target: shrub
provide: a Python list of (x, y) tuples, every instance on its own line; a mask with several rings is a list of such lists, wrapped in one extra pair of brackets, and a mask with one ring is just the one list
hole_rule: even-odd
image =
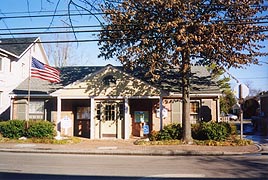
[(160, 131), (158, 133), (156, 137), (156, 140), (172, 140), (181, 139), (182, 137), (182, 128), (180, 124), (174, 123), (172, 124), (171, 124), (164, 126), (164, 128)]
[(201, 140), (211, 140), (220, 141), (224, 140), (231, 135), (232, 131), (232, 130), (231, 126), (227, 123), (219, 123), (211, 122), (205, 123), (207, 122), (203, 122), (199, 124), (197, 124), (192, 126), (192, 135), (194, 139)]
[(150, 141), (157, 141), (157, 137), (159, 132), (154, 130), (150, 132), (152, 133), (149, 134), (149, 137)]
[(20, 137), (25, 136), (25, 125), (26, 127), (25, 121), (19, 120), (9, 120), (11, 121), (6, 121), (0, 122), (0, 133), (1, 133), (3, 137), (14, 139), (16, 139)]
[(54, 125), (51, 122), (39, 120), (40, 121), (30, 121), (29, 123), (29, 127), (27, 131), (27, 137), (32, 138), (53, 138), (55, 135)]
[(47, 121), (41, 121), (43, 120), (37, 121), (29, 121), (28, 124), (28, 130), (26, 126), (26, 121), (22, 120), (10, 120), (8, 121), (0, 122), (0, 132), (2, 135), (4, 137), (12, 139), (17, 139), (24, 136), (31, 138), (33, 137), (38, 138), (52, 138), (56, 134), (54, 129), (54, 125), (51, 123)]

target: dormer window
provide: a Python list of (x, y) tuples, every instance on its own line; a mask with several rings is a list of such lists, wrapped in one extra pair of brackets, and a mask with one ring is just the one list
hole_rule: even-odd
[(104, 85), (109, 86), (115, 86), (116, 85), (116, 81), (115, 77), (111, 75), (109, 75), (105, 76), (102, 80)]

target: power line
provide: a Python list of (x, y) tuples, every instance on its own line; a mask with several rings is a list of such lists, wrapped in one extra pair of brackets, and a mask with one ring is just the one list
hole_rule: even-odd
[[(94, 33), (109, 32), (124, 31), (128, 31), (131, 29), (108, 29), (110, 30), (104, 29), (95, 29), (91, 30), (74, 30), (58, 31), (54, 31), (34, 32), (14, 32), (4, 33), (0, 33), (0, 36), (21, 35), (34, 35), (51, 34), (63, 34), (76, 33), (74, 34), (83, 33)], [(268, 32), (268, 30), (262, 30), (259, 32)], [(146, 30), (140, 29), (135, 29), (135, 31), (139, 30), (139, 31), (143, 30), (144, 31)], [(149, 31), (148, 29), (147, 31)]]
[[(33, 14), (48, 13), (53, 13), (56, 11), (52, 10), (42, 10), (38, 11), (22, 11), (6, 12), (2, 12), (0, 13), (5, 15), (8, 14), (12, 14), (10, 15), (15, 14)], [(84, 10), (57, 10), (57, 12), (82, 12), (86, 10)]]
[(241, 79), (256, 79), (254, 80), (263, 79), (268, 79), (268, 77), (254, 77), (250, 78), (238, 78)]
[[(108, 13), (99, 12), (93, 13), (89, 12), (85, 13), (67, 13), (69, 12), (62, 14), (54, 14), (36, 15), (29, 15), (11, 16), (2, 16), (1, 15), (0, 20), (7, 19), (12, 19), (29, 18), (36, 18), (53, 17), (62, 17), (83, 16), (96, 16), (110, 14)], [(267, 15), (263, 17), (252, 18), (240, 19), (240, 21), (244, 21), (253, 20), (253, 21), (264, 20), (268, 19), (268, 17)], [(225, 22), (232, 21), (230, 22), (235, 21), (232, 19), (224, 19), (220, 20), (212, 20), (209, 22), (222, 22), (227, 21)], [(85, 12), (87, 11), (83, 10), (81, 10)], [(247, 23), (251, 23), (249, 22), (244, 22)], [(4, 14), (3, 12), (2, 14)], [(196, 20), (198, 20), (197, 18)]]
[(75, 16), (90, 16), (95, 15), (93, 16), (104, 15), (108, 13), (78, 13), (72, 14), (66, 13), (68, 14), (56, 14), (40, 15), (29, 15), (13, 16), (4, 16), (0, 17), (0, 20), (5, 19), (14, 19), (33, 18), (37, 18), (52, 17), (64, 17), (68, 16), (66, 17)]
[[(29, 27), (13, 28), (7, 28), (5, 29), (1, 28), (0, 31), (9, 31), (9, 33), (0, 33), (1, 36), (19, 35), (44, 34), (52, 34), (59, 33), (57, 34), (72, 33), (90, 33), (94, 32), (113, 31), (124, 31), (133, 30), (137, 31), (138, 30), (143, 30), (141, 29), (102, 29), (76, 30), (74, 29), (89, 28), (100, 28), (104, 26), (98, 25), (93, 25), (91, 26), (70, 26), (72, 27), (59, 26), (47, 28), (48, 27), (33, 27), (27, 28)], [(38, 31), (28, 32), (12, 32), (10, 31), (35, 30), (45, 30), (44, 29), (48, 30), (49, 29), (67, 29), (64, 31), (46, 31), (42, 32)], [(120, 26), (137, 27), (139, 26), (135, 25), (121, 25), (117, 24), (119, 25), (114, 25), (120, 28)], [(264, 30), (259, 30), (259, 32), (267, 32), (268, 30), (268, 29)], [(73, 30), (66, 30), (68, 29), (72, 28), (71, 29)], [(268, 23), (268, 21), (264, 22), (267, 23)], [(252, 32), (254, 32), (253, 30)], [(153, 32), (153, 29), (152, 30)]]
[[(102, 28), (104, 26), (109, 26), (107, 25), (82, 25), (78, 26), (55, 26), (49, 27), (49, 29), (68, 29), (87, 28)], [(7, 28), (9, 29), (0, 28), (0, 31), (5, 31), (9, 30), (11, 31), (28, 30), (48, 30), (48, 28), (48, 27), (16, 27), (12, 28)], [(250, 23), (246, 22), (240, 23), (242, 22), (236, 23), (229, 23), (226, 25), (230, 25), (249, 24), (262, 24), (267, 23), (268, 25), (268, 21), (263, 21), (261, 22), (252, 22)], [(140, 26), (138, 25), (133, 24), (131, 25), (113, 24), (113, 26), (118, 26), (116, 27), (125, 26), (133, 27), (136, 26)]]
[[(50, 29), (68, 29), (73, 28), (77, 29), (86, 28), (100, 28), (104, 26), (98, 25), (82, 25), (80, 26), (55, 26), (49, 27), (49, 28)], [(46, 30), (48, 29), (48, 27), (17, 27), (13, 28), (9, 28), (8, 30), (14, 31), (25, 30)], [(0, 28), (0, 31), (7, 31), (7, 29)]]
[[(41, 10), (37, 11), (21, 11), (5, 12), (0, 12), (3, 14), (32, 14), (37, 13), (35, 14), (46, 13), (54, 13), (55, 11), (56, 10)], [(85, 13), (85, 10), (81, 9), (80, 10), (76, 9), (70, 10), (59, 9), (59, 10), (56, 11), (58, 12), (82, 12), (84, 11)], [(255, 7), (268, 8), (268, 5), (259, 5), (261, 6), (257, 6)], [(96, 13), (97, 12), (101, 11), (101, 9), (96, 9)]]

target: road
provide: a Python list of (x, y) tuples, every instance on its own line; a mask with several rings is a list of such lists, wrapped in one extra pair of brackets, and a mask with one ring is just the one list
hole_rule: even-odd
[(0, 152), (0, 179), (74, 179), (135, 179), (139, 180), (168, 178), (169, 179), (188, 179), (227, 178), (250, 178), (254, 179), (261, 178), (268, 178), (268, 156), (264, 155), (232, 156), (112, 156), (102, 155), (104, 156), (90, 155), (50, 154), (24, 153), (18, 153)]

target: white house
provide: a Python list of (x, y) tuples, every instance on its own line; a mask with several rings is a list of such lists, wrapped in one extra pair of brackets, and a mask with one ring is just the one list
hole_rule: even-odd
[(0, 120), (6, 120), (10, 118), (11, 99), (9, 94), (20, 84), (29, 77), (32, 56), (45, 64), (48, 64), (48, 59), (43, 46), (40, 40), (40, 38), (36, 37), (28, 37), (26, 38), (8, 38), (0, 39)]

